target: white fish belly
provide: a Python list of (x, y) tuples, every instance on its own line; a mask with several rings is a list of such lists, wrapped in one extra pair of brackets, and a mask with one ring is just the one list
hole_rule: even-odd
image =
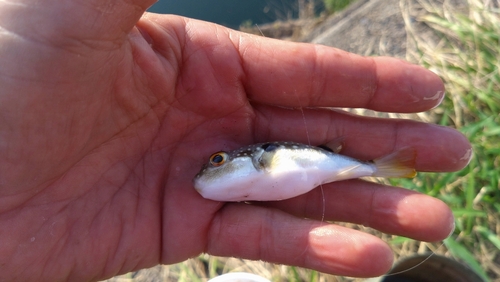
[(311, 174), (306, 170), (281, 173), (270, 173), (260, 172), (237, 179), (232, 179), (232, 181), (220, 182), (214, 185), (205, 186), (197, 191), (205, 198), (220, 201), (268, 201), (288, 199), (308, 192), (320, 184), (319, 174), (315, 173)]

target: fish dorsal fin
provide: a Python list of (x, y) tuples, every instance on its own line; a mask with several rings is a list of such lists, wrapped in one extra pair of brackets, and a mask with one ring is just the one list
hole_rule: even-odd
[(341, 136), (329, 141), (325, 144), (320, 145), (319, 147), (328, 151), (339, 154), (341, 150), (342, 150), (344, 146), (344, 142), (345, 138), (344, 136)]

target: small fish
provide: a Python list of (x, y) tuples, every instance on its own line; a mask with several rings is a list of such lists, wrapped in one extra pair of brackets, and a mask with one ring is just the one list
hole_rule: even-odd
[(219, 201), (267, 201), (288, 199), (308, 192), (321, 184), (348, 179), (370, 176), (377, 177), (414, 177), (416, 173), (414, 166), (416, 154), (414, 149), (406, 148), (383, 157), (370, 161), (361, 161), (345, 156), (324, 148), (289, 142), (270, 142), (247, 146), (231, 152), (218, 152), (213, 154), (194, 179), (194, 187), (204, 198)]

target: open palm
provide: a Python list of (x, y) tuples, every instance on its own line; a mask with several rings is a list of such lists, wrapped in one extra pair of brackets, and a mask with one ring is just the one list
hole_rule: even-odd
[[(342, 135), (346, 144), (345, 154), (364, 159), (379, 157), (401, 147), (410, 146), (417, 148), (417, 170), (448, 171), (460, 169), (467, 164), (470, 153), (469, 144), (460, 134), (450, 129), (409, 121), (362, 118), (330, 110), (324, 107), (363, 107), (381, 111), (414, 112), (425, 110), (438, 104), (443, 94), (442, 83), (435, 75), (421, 68), (391, 58), (364, 58), (326, 47), (289, 43), (247, 35), (212, 24), (174, 16), (142, 14), (152, 1), (43, 1), (24, 5), (22, 1), (0, 3), (0, 71), (0, 280), (75, 281), (96, 280), (160, 263), (174, 263), (204, 252), (298, 265), (333, 273), (356, 276), (378, 275), (390, 268), (392, 257), (389, 246), (375, 237), (321, 221), (323, 193), (317, 191), (286, 201), (253, 205), (215, 202), (203, 199), (192, 187), (192, 179), (211, 153), (261, 141), (287, 140), (320, 145)], [(448, 208), (438, 200), (406, 190), (353, 180), (324, 186), (325, 219), (360, 223), (391, 233), (432, 241), (446, 237), (453, 228), (453, 218)]]

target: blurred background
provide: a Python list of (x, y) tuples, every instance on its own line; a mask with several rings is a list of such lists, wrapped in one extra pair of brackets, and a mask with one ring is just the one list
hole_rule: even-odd
[(297, 17), (298, 7), (293, 7), (297, 5), (297, 0), (263, 0), (243, 1), (221, 0), (197, 0), (167, 1), (157, 1), (148, 11), (157, 13), (170, 14), (175, 14), (217, 23), (232, 28), (237, 28), (244, 22), (251, 22), (255, 24), (262, 24), (272, 22), (276, 20)]

